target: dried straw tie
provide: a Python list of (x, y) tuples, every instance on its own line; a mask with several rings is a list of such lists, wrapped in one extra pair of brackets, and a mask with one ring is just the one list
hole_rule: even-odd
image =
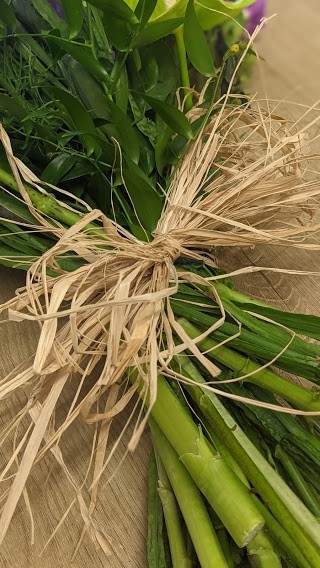
[[(98, 483), (112, 452), (106, 458), (106, 448), (111, 419), (125, 408), (137, 389), (138, 382), (128, 383), (128, 374), (133, 367), (144, 385), (141, 396), (148, 396), (152, 406), (157, 394), (157, 376), (160, 371), (171, 374), (170, 361), (174, 355), (188, 349), (213, 376), (212, 391), (253, 404), (265, 404), (226, 393), (213, 386), (219, 370), (198, 348), (198, 342), (225, 321), (223, 307), (216, 293), (212, 290), (221, 309), (221, 319), (194, 341), (189, 338), (174, 317), (169, 300), (182, 280), (202, 284), (208, 281), (190, 272), (177, 272), (174, 262), (180, 256), (214, 265), (212, 249), (222, 246), (250, 246), (263, 243), (317, 250), (320, 246), (308, 238), (319, 230), (319, 225), (304, 225), (293, 221), (307, 205), (311, 211), (320, 192), (319, 183), (306, 179), (301, 173), (315, 156), (306, 154), (306, 132), (319, 120), (319, 115), (295, 133), (293, 127), (262, 109), (259, 103), (243, 99), (241, 106), (230, 106), (226, 97), (217, 104), (217, 111), (195, 141), (189, 145), (168, 189), (165, 205), (152, 242), (142, 242), (96, 210), (91, 210), (69, 229), (53, 223), (43, 212), (36, 211), (24, 186), (26, 182), (46, 195), (46, 191), (33, 173), (14, 156), (8, 136), (1, 127), (1, 139), (22, 197), (38, 221), (39, 229), (54, 233), (58, 240), (54, 246), (30, 266), (24, 287), (5, 306), (11, 320), (33, 320), (39, 323), (40, 337), (35, 357), (29, 367), (9, 376), (0, 383), (0, 399), (26, 387), (30, 401), (0, 437), (2, 443), (29, 413), (31, 420), (23, 442), (14, 449), (11, 460), (0, 477), (0, 481), (20, 454), (21, 448), (25, 448), (11, 487), (2, 497), (4, 503), (0, 525), (0, 543), (4, 537), (33, 465), (50, 450), (64, 469), (74, 487), (86, 527), (95, 541), (108, 552), (108, 546), (92, 518)], [(60, 437), (78, 416), (95, 426), (95, 456), (90, 507), (86, 508), (80, 489), (65, 465), (59, 445)], [(80, 377), (75, 395), (62, 425), (54, 426), (54, 411), (69, 378), (76, 373)], [(71, 273), (60, 268), (59, 258), (74, 252), (88, 262)], [(80, 396), (83, 384), (99, 363), (102, 372), (85, 396)], [(130, 444), (131, 449), (136, 445), (147, 419), (146, 413), (136, 424)], [(89, 228), (92, 221), (101, 226), (96, 232)], [(263, 269), (249, 267), (233, 274)], [(193, 118), (203, 111), (196, 109)]]

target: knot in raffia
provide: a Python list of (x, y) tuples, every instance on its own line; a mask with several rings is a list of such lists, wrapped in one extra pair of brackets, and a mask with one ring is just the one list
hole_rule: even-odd
[(169, 234), (157, 234), (157, 231), (154, 232), (155, 237), (154, 240), (147, 245), (150, 249), (151, 259), (152, 257), (153, 262), (158, 263), (173, 264), (181, 254), (182, 247), (180, 242)]

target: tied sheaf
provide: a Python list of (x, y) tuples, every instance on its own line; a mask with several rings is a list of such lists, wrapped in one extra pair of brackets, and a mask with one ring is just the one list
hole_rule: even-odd
[[(320, 445), (315, 417), (319, 415), (319, 345), (304, 338), (320, 339), (319, 318), (282, 312), (240, 293), (216, 266), (211, 252), (215, 247), (284, 246), (318, 251), (316, 236), (320, 228), (313, 216), (319, 195), (319, 182), (306, 173), (317, 157), (308, 150), (306, 133), (320, 120), (316, 109), (305, 112), (306, 125), (289, 123), (256, 101), (234, 92), (235, 78), (252, 42), (229, 44), (217, 70), (201, 27), (202, 9), (198, 2), (176, 3), (185, 7), (183, 34), (164, 23), (171, 38), (154, 47), (147, 43), (153, 23), (144, 28), (148, 3), (120, 2), (107, 2), (108, 18), (91, 3), (64, 1), (66, 21), (47, 11), (45, 15), (61, 28), (61, 38), (51, 31), (34, 46), (35, 34), (22, 36), (33, 46), (39, 82), (39, 59), (50, 57), (45, 81), (52, 86), (55, 98), (47, 102), (42, 82), (29, 92), (35, 94), (36, 112), (25, 114), (25, 106), (15, 105), (23, 118), (19, 127), (5, 115), (10, 132), (0, 131), (7, 159), (0, 174), (4, 189), (1, 200), (24, 217), (25, 225), (3, 220), (1, 262), (26, 269), (26, 286), (2, 307), (13, 321), (36, 321), (41, 332), (35, 358), (0, 382), (0, 401), (12, 399), (21, 391), (28, 396), (26, 404), (0, 436), (0, 444), (10, 445), (9, 432), (16, 434), (0, 479), (8, 481), (1, 500), (0, 541), (4, 538), (34, 467), (46, 455), (57, 461), (72, 486), (84, 525), (94, 544), (109, 554), (113, 545), (95, 516), (98, 498), (105, 499), (104, 485), (114, 473), (112, 458), (128, 423), (112, 447), (109, 436), (112, 420), (134, 404), (128, 449), (134, 449), (148, 421), (157, 457), (157, 471), (150, 490), (155, 501), (158, 483), (176, 498), (174, 514), (166, 520), (169, 539), (178, 534), (179, 559), (175, 540), (171, 549), (173, 567), (181, 568), (187, 555), (179, 510), (182, 514), (201, 567), (227, 568), (226, 554), (232, 550), (242, 562), (254, 559), (270, 568), (278, 568), (288, 557), (294, 566), (318, 568), (320, 559), (317, 489)], [(69, 456), (63, 441), (74, 422), (80, 428), (85, 420), (92, 434), (92, 451), (88, 464), (89, 494), (67, 465)], [(176, 67), (171, 67), (174, 44), (181, 71), (187, 63), (203, 76), (203, 91), (191, 93), (185, 73), (178, 86)], [(156, 500), (150, 510), (150, 532), (158, 538), (149, 548), (149, 564), (153, 563), (166, 538), (159, 533), (161, 508)], [(135, 33), (135, 50), (120, 43), (134, 37), (112, 33), (110, 21)], [(282, 376), (278, 369), (307, 378), (315, 384), (313, 390)], [(95, 87), (104, 115), (95, 115), (87, 96)], [(80, 176), (89, 175), (94, 185), (76, 183), (75, 170), (85, 163)], [(227, 550), (216, 535), (217, 517), (226, 530)], [(113, 49), (102, 54), (100, 39), (107, 30)], [(76, 82), (78, 67), (92, 88), (89, 93)], [(15, 48), (22, 58), (26, 53), (17, 33)], [(108, 193), (113, 198), (98, 208), (95, 200)], [(96, 165), (103, 169), (103, 194), (96, 175)], [(254, 272), (264, 267), (245, 267), (232, 275)], [(311, 432), (302, 417), (307, 415), (315, 430)], [(18, 195), (15, 206), (5, 191)], [(17, 102), (4, 97), (8, 110)], [(43, 172), (41, 159), (50, 160)], [(39, 122), (28, 122), (30, 116), (43, 120)], [(247, 3), (232, 3), (234, 10)], [(39, 92), (45, 105), (39, 109)], [(85, 48), (81, 34), (88, 34)], [(52, 46), (44, 55), (43, 44)], [(62, 514), (57, 530), (66, 519)], [(199, 42), (190, 41), (196, 32)], [(64, 393), (72, 395), (65, 404)]]

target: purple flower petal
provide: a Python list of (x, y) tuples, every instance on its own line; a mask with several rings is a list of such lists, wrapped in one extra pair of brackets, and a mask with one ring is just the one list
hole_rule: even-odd
[(244, 10), (248, 17), (247, 29), (250, 34), (252, 34), (256, 27), (260, 24), (260, 20), (264, 17), (266, 9), (267, 0), (257, 0), (254, 4)]
[(49, 3), (52, 7), (57, 13), (60, 17), (63, 17), (63, 10), (61, 6), (58, 1), (52, 0), (48, 0)]

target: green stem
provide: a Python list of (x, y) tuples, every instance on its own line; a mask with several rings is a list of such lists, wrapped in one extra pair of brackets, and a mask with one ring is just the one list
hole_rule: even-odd
[[(70, 227), (83, 218), (83, 216), (59, 204), (55, 198), (48, 194), (43, 194), (35, 189), (27, 183), (23, 181), (23, 185), (35, 208), (45, 215)], [(9, 173), (4, 169), (0, 167), (0, 184), (1, 184), (11, 189), (20, 194), (18, 185), (13, 175)], [(87, 227), (90, 231), (99, 233), (102, 230), (91, 222)]]
[(263, 530), (247, 545), (248, 557), (252, 568), (281, 568), (281, 562), (280, 558), (274, 549), (270, 540), (267, 536)]
[[(212, 333), (212, 337), (220, 342), (232, 337), (234, 338), (229, 341), (228, 346), (248, 355), (265, 361), (269, 361), (278, 356), (275, 365), (287, 371), (306, 378), (319, 384), (320, 376), (320, 368), (318, 357), (312, 356), (306, 353), (302, 354), (300, 346), (298, 345), (299, 351), (295, 350), (296, 337), (290, 345), (280, 357), (279, 354), (288, 344), (290, 338), (289, 334), (283, 341), (278, 339), (274, 341), (272, 335), (272, 328), (269, 332), (268, 338), (255, 331), (250, 331), (242, 326), (240, 335), (236, 336), (239, 332), (239, 326), (230, 322), (225, 322)], [(172, 307), (175, 315), (186, 318), (197, 326), (208, 329), (212, 325), (220, 319), (210, 312), (206, 313), (199, 309), (194, 305), (187, 302), (176, 300), (175, 297), (172, 301)], [(311, 344), (305, 343), (307, 347)]]
[[(221, 284), (217, 286), (214, 286), (221, 298), (226, 311), (230, 314), (237, 320), (244, 324), (247, 328), (259, 334), (269, 340), (271, 336), (275, 340), (279, 341), (284, 346), (287, 344), (290, 339), (290, 333), (275, 323), (269, 323), (257, 318), (246, 312), (235, 304), (233, 302), (238, 300), (240, 293), (230, 289), (226, 286)], [(293, 340), (290, 346), (303, 355), (309, 354), (312, 355), (319, 356), (319, 346), (308, 342), (296, 335)], [(261, 306), (273, 310), (268, 306), (264, 305), (259, 302), (253, 302), (257, 306)], [(253, 303), (252, 299), (249, 303)]]
[[(218, 436), (242, 469), (250, 482), (258, 492), (272, 513), (295, 542), (306, 559), (313, 568), (318, 568), (320, 564), (320, 538), (319, 525), (316, 519), (253, 445), (214, 393), (207, 391), (203, 391), (197, 386), (190, 386), (189, 390), (193, 398)], [(188, 358), (179, 356), (180, 366), (186, 376), (198, 383), (205, 383), (204, 379)]]
[(310, 568), (310, 564), (305, 558), (295, 543), (277, 520), (273, 516), (261, 501), (254, 495), (253, 497), (256, 505), (265, 519), (266, 526), (269, 531), (272, 538), (286, 558), (288, 558), (293, 564), (299, 568)]
[[(234, 473), (214, 450), (199, 430), (188, 413), (174, 394), (165, 379), (159, 374), (158, 383), (157, 399), (151, 410), (151, 415), (177, 453), (189, 472), (197, 486), (204, 495), (223, 523), (228, 531), (239, 547), (243, 547), (262, 529), (263, 519), (254, 506), (249, 492)], [(132, 373), (131, 379), (135, 378), (136, 374)]]
[(229, 451), (226, 447), (221, 441), (212, 427), (205, 418), (200, 415), (201, 421), (204, 425), (209, 437), (212, 441), (222, 457), (228, 465), (246, 487), (250, 490), (250, 485), (240, 466), (233, 457)]
[(305, 427), (292, 416), (285, 414), (279, 413), (278, 419), (285, 427), (289, 433), (289, 442), (291, 439), (293, 444), (304, 451), (313, 462), (319, 467), (320, 465), (320, 441), (319, 437), (313, 434)]
[(171, 554), (172, 568), (192, 568), (192, 561), (188, 556), (183, 536), (183, 533), (180, 521), (178, 505), (175, 497), (173, 491), (160, 485), (158, 491), (162, 505), (169, 542), (170, 552)]
[(185, 99), (185, 107), (187, 111), (191, 109), (193, 105), (192, 98), (190, 91), (190, 83), (188, 65), (185, 46), (184, 39), (184, 35), (183, 26), (180, 26), (175, 33), (178, 55), (179, 57), (180, 67), (181, 83), (184, 88), (187, 95)]
[[(280, 396), (298, 408), (308, 411), (320, 411), (320, 391), (311, 391), (285, 378), (279, 376), (273, 372), (266, 368), (261, 370), (259, 364), (255, 363), (246, 357), (224, 346), (220, 346), (218, 341), (213, 340), (210, 336), (197, 343), (201, 350), (206, 352), (207, 356), (242, 375), (252, 374), (243, 380), (260, 386), (271, 392)], [(201, 334), (200, 330), (185, 319), (181, 317), (178, 321), (190, 338), (195, 339)]]
[[(299, 568), (310, 568), (310, 565), (301, 553), (299, 549), (288, 534), (268, 510), (262, 502), (253, 493), (253, 498), (256, 505), (265, 520), (266, 526), (270, 533), (274, 542), (278, 545), (279, 549)], [(225, 446), (217, 436), (210, 424), (204, 419), (206, 423), (206, 429), (209, 435), (213, 437), (214, 442), (217, 446), (221, 454), (236, 474), (247, 487), (251, 487), (247, 479), (241, 468)]]
[[(278, 521), (273, 516), (257, 496), (253, 494), (253, 498), (256, 505), (265, 520), (266, 526), (270, 533), (274, 542), (278, 545), (279, 549), (299, 568), (310, 568), (310, 565), (301, 553), (299, 549)], [(214, 442), (221, 454), (235, 473), (247, 487), (251, 487), (244, 473), (236, 461), (232, 456), (226, 447), (217, 436), (210, 424), (204, 419), (206, 425), (206, 429), (209, 435), (213, 437)]]
[(170, 563), (168, 547), (165, 546), (164, 531), (164, 516), (160, 498), (158, 492), (158, 471), (156, 459), (154, 452), (152, 452), (150, 458), (148, 472), (148, 512), (147, 543), (147, 554), (148, 566), (152, 567), (159, 566), (163, 568), (169, 568), (169, 563)]
[[(162, 462), (177, 500), (202, 568), (211, 568), (213, 559), (216, 568), (228, 568), (204, 502), (200, 492), (185, 468), (180, 461), (176, 453), (152, 418), (149, 423), (151, 430), (153, 442)], [(173, 568), (190, 568), (190, 559), (187, 558), (181, 532), (177, 511), (172, 508), (172, 493), (167, 491), (164, 487), (160, 487), (159, 494), (165, 506), (164, 510), (165, 518), (169, 521), (168, 534), (172, 553)]]
[[(228, 300), (223, 299), (223, 304), (227, 312), (233, 316), (237, 320), (238, 320), (251, 330), (259, 334), (267, 340), (271, 337), (286, 346), (292, 337), (288, 332), (275, 323), (269, 323), (257, 318), (250, 314), (245, 312), (242, 308), (238, 307)], [(319, 355), (319, 346), (307, 342), (296, 335), (289, 346), (294, 348), (294, 349), (303, 355), (310, 354), (315, 354)]]
[[(158, 483), (158, 494), (161, 500), (167, 531), (171, 555), (172, 564), (172, 568), (192, 568), (192, 560), (188, 553), (181, 521), (181, 516), (177, 501), (168, 477), (159, 455), (157, 455)], [(157, 447), (155, 443), (153, 447)]]
[(89, 26), (90, 41), (90, 45), (92, 52), (93, 56), (97, 61), (97, 55), (95, 45), (96, 40), (95, 35), (93, 23), (93, 9), (89, 4), (87, 7), (88, 22)]
[[(296, 452), (299, 448), (299, 453), (303, 452), (310, 459), (320, 468), (320, 438), (309, 430), (306, 424), (293, 415), (280, 412), (275, 416), (265, 409), (261, 408), (254, 408), (242, 407), (245, 414), (253, 421), (258, 424), (259, 429), (263, 428), (266, 432), (268, 437), (272, 437), (276, 442), (280, 442), (285, 448)], [(270, 393), (258, 387), (251, 385), (249, 390), (247, 388), (245, 396), (249, 396), (271, 404), (277, 404), (277, 398)], [(235, 389), (235, 393), (239, 394), (241, 389)]]
[(237, 290), (230, 288), (224, 284), (215, 281), (213, 285), (221, 297), (230, 301), (240, 303), (247, 304), (251, 303), (255, 305), (258, 305), (262, 307), (269, 307), (268, 305), (258, 300), (252, 298), (242, 293)]
[(294, 461), (285, 451), (279, 444), (275, 451), (275, 455), (279, 460), (289, 476), (298, 494), (302, 500), (312, 513), (318, 518), (320, 518), (320, 510), (318, 504), (314, 499), (313, 494), (309, 489), (308, 485), (302, 476), (299, 470)]
[(217, 536), (227, 564), (228, 568), (235, 568), (235, 564), (229, 539), (228, 534), (224, 527), (216, 529)]

